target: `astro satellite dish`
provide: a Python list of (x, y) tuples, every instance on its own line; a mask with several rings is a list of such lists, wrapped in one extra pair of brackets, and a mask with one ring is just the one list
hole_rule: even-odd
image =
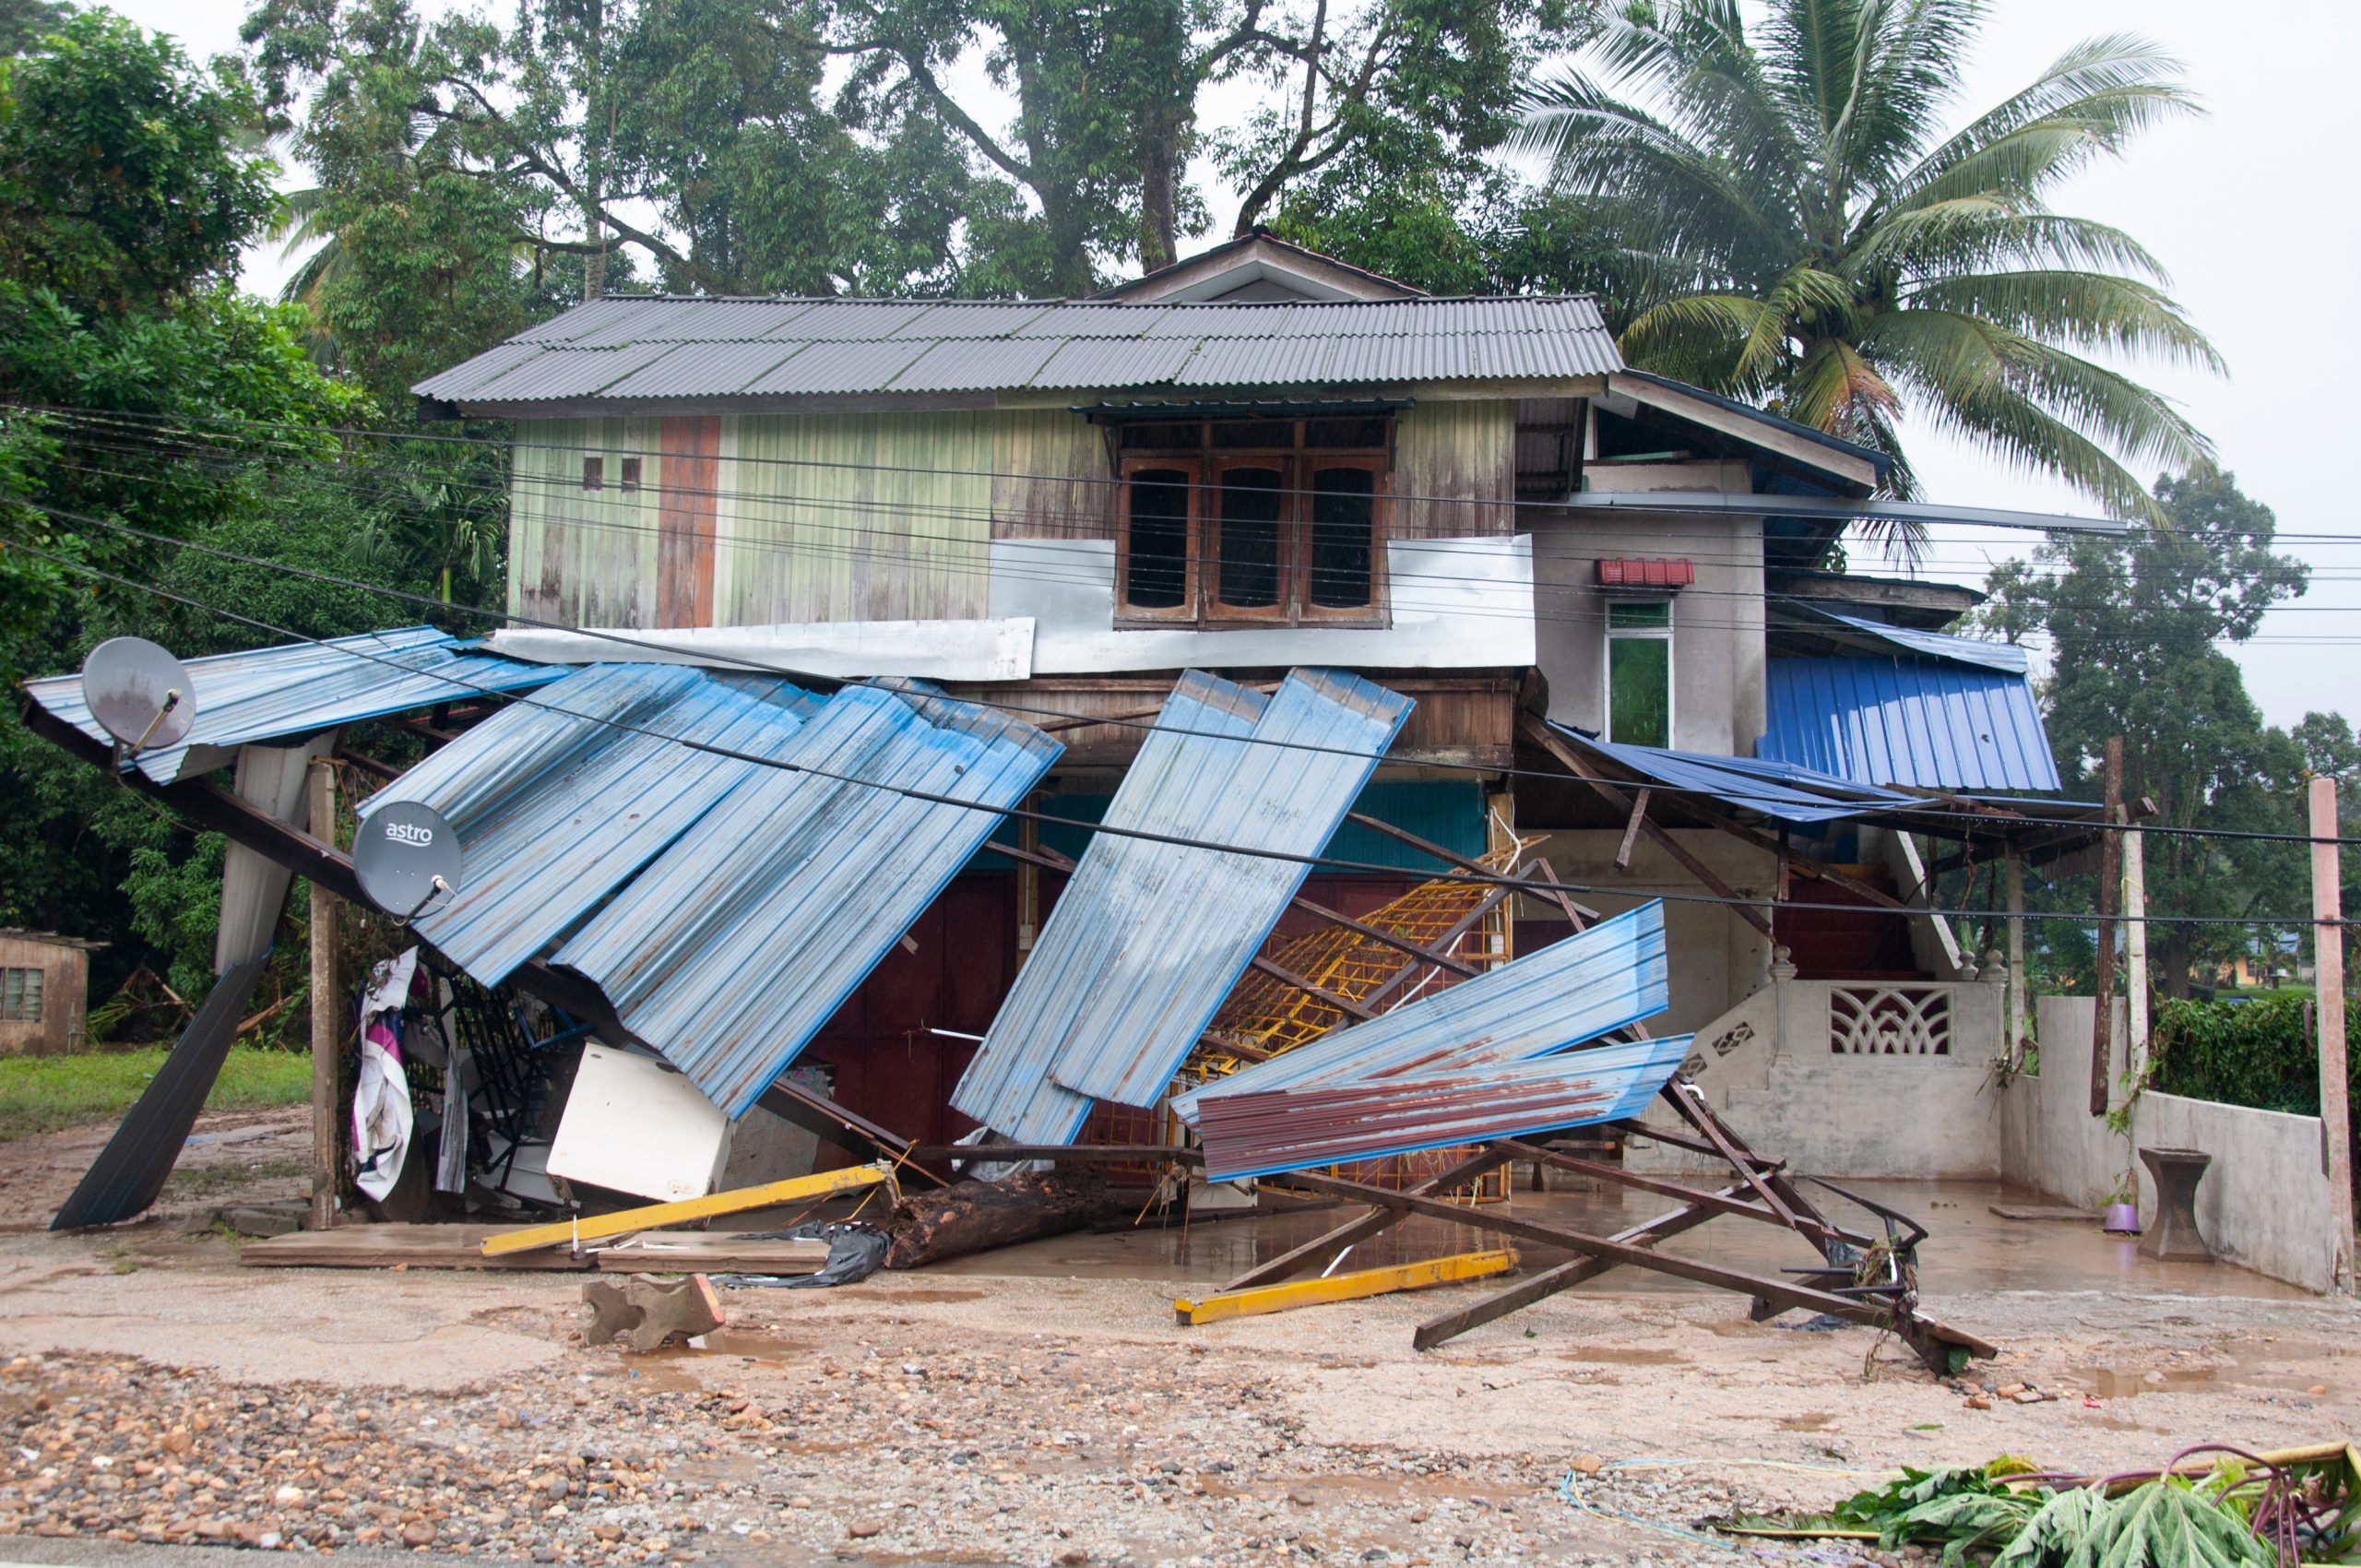
[(196, 716), (195, 686), (184, 666), (166, 649), (147, 639), (126, 636), (105, 640), (91, 651), (81, 672), (84, 702), (97, 722), (132, 753), (176, 745), (188, 734)]
[(455, 831), (442, 814), (416, 802), (393, 802), (370, 813), (358, 826), (352, 861), (363, 892), (380, 909), (404, 922), (415, 918), (436, 900), (455, 897), (460, 883), (463, 852)]

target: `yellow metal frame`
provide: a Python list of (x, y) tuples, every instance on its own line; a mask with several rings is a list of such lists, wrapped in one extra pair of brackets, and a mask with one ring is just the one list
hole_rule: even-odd
[(671, 1202), (489, 1235), (481, 1242), (482, 1256), (490, 1257), (579, 1241), (601, 1240), (634, 1231), (653, 1229), (874, 1186), (890, 1181), (889, 1173), (877, 1166), (865, 1166), (835, 1170), (676, 1202)]
[(1235, 1317), (1270, 1313), (1302, 1306), (1331, 1303), (1470, 1280), (1507, 1272), (1516, 1266), (1518, 1259), (1514, 1250), (1501, 1249), (1442, 1256), (1412, 1264), (1366, 1269), (1318, 1278), (1233, 1291), (1198, 1299), (1180, 1298), (1173, 1302), (1178, 1322), (1185, 1325), (1197, 1325)]

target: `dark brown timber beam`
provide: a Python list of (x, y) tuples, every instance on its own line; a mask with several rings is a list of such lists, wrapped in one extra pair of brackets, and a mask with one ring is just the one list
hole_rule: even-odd
[[(1636, 819), (1644, 833), (1710, 891), (1730, 901), (1732, 910), (1767, 938), (1772, 935), (1772, 923), (1764, 914), (1651, 818), (1643, 815)], [(1622, 788), (1599, 777), (1545, 724), (1532, 715), (1520, 715), (1520, 727), (1528, 736), (1620, 812), (1630, 813), (1633, 802)]]

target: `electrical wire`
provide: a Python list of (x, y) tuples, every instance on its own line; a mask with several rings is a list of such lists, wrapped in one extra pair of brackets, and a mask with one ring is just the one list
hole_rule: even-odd
[[(175, 548), (190, 550), (244, 565), (292, 575), (438, 610), (594, 638), (645, 652), (677, 653), (677, 649), (616, 631), (579, 628), (528, 616), (464, 605), (137, 529), (130, 525), (26, 502), (35, 509)], [(2323, 838), (2252, 830), (2187, 828), (2158, 825), (2040, 818), (2058, 826), (2177, 837), (2300, 843), (2361, 844), (2361, 837)], [(1208, 732), (1169, 728), (1149, 720), (1110, 716), (1092, 719), (1090, 725), (1222, 739), (1317, 754), (1365, 756), (1348, 749), (1271, 738), (1215, 736)], [(1793, 799), (1768, 795), (1753, 799), (1729, 790), (1607, 780), (1622, 790), (1643, 789), (1665, 796), (1701, 796), (1772, 812)], [(791, 680), (893, 688), (889, 683), (868, 679), (830, 677), (753, 659), (732, 659), (731, 667)], [(1576, 776), (1551, 770), (1439, 763), (1426, 766), (1480, 778), (1533, 778), (1560, 784)], [(961, 698), (1004, 712), (1069, 721), (1086, 717), (1070, 711), (979, 697)], [(1912, 815), (1983, 823), (1994, 821), (1989, 814), (1928, 805), (1904, 807)], [(1842, 797), (1823, 797), (1840, 804)]]
[[(817, 778), (937, 805), (1190, 849), (1283, 861), (1327, 871), (1399, 876), (1403, 867), (1227, 843), (1192, 837), (1084, 822), (1015, 806), (997, 806), (747, 753), (607, 717), (577, 713), (524, 694), (508, 693), (454, 675), (443, 675), (445, 682), (495, 698), (750, 765)], [(416, 671), (390, 658), (338, 645), (181, 593), (19, 544), (12, 547), (69, 571), (148, 594), (286, 638), (385, 665), (408, 675)], [(1540, 882), (1453, 867), (1429, 879), (1505, 889), (1537, 898), (1557, 892), (1630, 897), (1635, 889), (1601, 885)], [(1860, 912), (1861, 905), (1738, 897), (1706, 894), (1651, 893), (1648, 898), (1733, 908)], [(2100, 921), (2120, 917), (2051, 911), (2013, 912), (1919, 906), (1905, 913), (1966, 919)], [(2146, 916), (2144, 924), (2283, 927), (2320, 924), (2315, 918)]]

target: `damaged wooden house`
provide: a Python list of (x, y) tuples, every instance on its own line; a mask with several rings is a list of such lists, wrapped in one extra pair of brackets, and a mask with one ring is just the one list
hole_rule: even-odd
[[(419, 385), (428, 413), (510, 422), (509, 623), (475, 643), (421, 627), (196, 662), (189, 733), (127, 759), (126, 774), (238, 841), (219, 954), (225, 975), (258, 956), (291, 873), (358, 895), (350, 862), (301, 833), (303, 760), (334, 751), (341, 725), (433, 707), (443, 746), (363, 802), (363, 832), (399, 805), (432, 811), (464, 848), (465, 875), (415, 915), (417, 935), (471, 986), (531, 992), (601, 1039), (648, 1047), (742, 1128), (773, 1113), (907, 1152), (989, 1133), (1012, 1145), (1203, 1146), (1216, 1176), (1336, 1168), (1586, 1122), (1618, 1123), (1633, 1172), (1726, 1160), (1784, 1220), (1833, 1234), (1750, 1145), (1826, 1174), (1995, 1175), (1999, 1149), (1966, 1108), (2023, 1009), (1997, 939), (1932, 908), (1936, 875), (1972, 866), (1975, 904), (2005, 911), (2023, 865), (2086, 848), (2100, 808), (2046, 798), (2058, 786), (2020, 651), (1946, 631), (1979, 597), (1953, 586), (1823, 570), (1838, 534), (1864, 519), (2070, 529), (2104, 523), (1880, 500), (1881, 455), (1624, 364), (1589, 298), (1436, 298), (1257, 232), (1087, 301), (959, 301), (609, 296), (570, 311)], [(42, 732), (99, 759), (108, 743), (71, 676), (30, 685)]]

